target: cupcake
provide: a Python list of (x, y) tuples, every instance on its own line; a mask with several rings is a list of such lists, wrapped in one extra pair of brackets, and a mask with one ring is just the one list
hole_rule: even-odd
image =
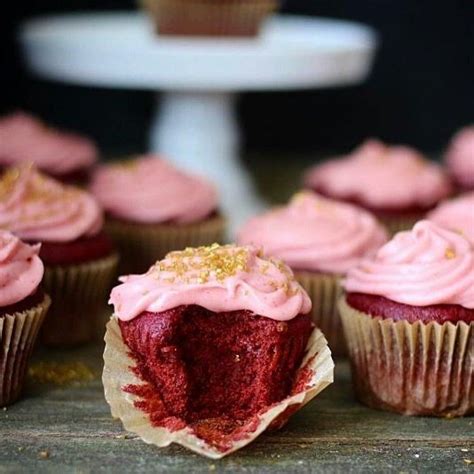
[(149, 13), (154, 23), (156, 32), (161, 35), (208, 36), (225, 36), (252, 37), (257, 35), (263, 22), (277, 7), (277, 0), (141, 0), (141, 4)]
[(334, 366), (325, 340), (320, 331), (314, 328), (308, 314), (311, 308), (310, 298), (295, 280), (289, 268), (281, 262), (264, 257), (255, 247), (215, 246), (192, 248), (170, 253), (144, 274), (121, 277), (122, 284), (113, 289), (110, 300), (116, 312), (107, 326), (103, 381), (106, 399), (111, 407), (113, 416), (121, 419), (126, 429), (138, 434), (144, 441), (162, 447), (175, 442), (206, 456), (219, 458), (246, 445), (268, 428), (280, 428), (291, 415), (332, 382)]
[(474, 243), (474, 191), (472, 192), (466, 193), (456, 198), (442, 202), (432, 211), (428, 214), (427, 219), (441, 226), (460, 233), (463, 235), (473, 243)]
[(340, 291), (339, 283), (342, 276), (362, 258), (373, 253), (387, 241), (387, 233), (370, 213), (353, 205), (331, 200), (308, 191), (295, 195), (288, 205), (274, 209), (247, 222), (238, 235), (238, 242), (242, 244), (255, 244), (263, 247), (265, 252), (283, 260), (294, 272), (296, 278), (312, 298), (312, 318), (327, 338), (332, 354), (345, 355), (345, 343), (337, 307), (337, 302)]
[(170, 251), (190, 246), (204, 245), (222, 241), (224, 229), (224, 222), (218, 211), (216, 189), (209, 183), (201, 178), (184, 173), (165, 161), (151, 155), (119, 163), (103, 166), (97, 169), (93, 177), (90, 189), (106, 212), (106, 230), (116, 243), (122, 256), (120, 270), (122, 274), (141, 273), (145, 271), (158, 259), (162, 258)]
[(409, 229), (439, 202), (451, 193), (450, 180), (438, 165), (429, 161), (416, 151), (406, 146), (389, 146), (375, 140), (369, 140), (349, 155), (338, 159), (334, 159), (310, 169), (305, 178), (306, 186), (326, 196), (355, 203), (373, 212), (393, 234), (401, 230)]
[(445, 162), (452, 177), (459, 189), (464, 190), (474, 190), (474, 125), (470, 125), (459, 131), (452, 139), (445, 156)]
[(0, 119), (0, 167), (16, 166), (27, 163), (32, 163), (43, 172), (63, 182), (81, 184), (87, 181), (90, 170), (97, 160), (98, 152), (94, 143), (86, 137), (77, 134), (56, 129), (49, 127), (40, 120), (28, 114), (21, 112), (16, 112)]
[(87, 342), (94, 336), (100, 316), (104, 314), (106, 296), (115, 273), (117, 258), (110, 241), (102, 231), (102, 211), (93, 197), (81, 189), (65, 185), (43, 175), (31, 167), (9, 168), (0, 179), (0, 228), (7, 229), (29, 243), (41, 243), (40, 256), (45, 264), (44, 287), (51, 297), (53, 302), (43, 327), (42, 342), (52, 345), (69, 345)]
[(39, 288), (44, 272), (43, 264), (39, 256), (39, 245), (31, 246), (23, 242), (7, 231), (0, 230), (0, 354), (0, 408), (12, 403), (20, 396), (28, 363), (40, 328), (50, 304), (50, 298)]
[(460, 234), (440, 227), (428, 221), (419, 221), (412, 230), (399, 233), (373, 257), (365, 260), (349, 271), (343, 285), (346, 293), (340, 300), (340, 310), (352, 365), (353, 384), (359, 400), (371, 407), (398, 412), (407, 415), (458, 416), (474, 414), (474, 246)]

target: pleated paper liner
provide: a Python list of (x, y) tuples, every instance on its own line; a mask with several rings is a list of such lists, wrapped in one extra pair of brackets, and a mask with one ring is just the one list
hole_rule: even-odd
[(347, 355), (346, 345), (338, 308), (337, 303), (341, 293), (340, 280), (340, 276), (336, 275), (308, 272), (294, 271), (297, 280), (304, 288), (312, 300), (312, 311), (311, 313), (313, 321), (321, 330), (326, 338), (329, 346), (333, 355), (338, 356), (343, 356)]
[(319, 329), (314, 329), (307, 344), (307, 353), (294, 380), (298, 380), (298, 375), (309, 379), (301, 391), (270, 407), (266, 412), (248, 422), (248, 432), (243, 427), (239, 431), (239, 436), (225, 441), (225, 448), (218, 448), (197, 437), (189, 427), (174, 431), (161, 427), (152, 426), (148, 415), (134, 405), (140, 400), (136, 395), (123, 391), (122, 387), (139, 384), (143, 382), (133, 372), (134, 361), (128, 354), (128, 349), (123, 341), (117, 320), (113, 317), (108, 324), (105, 338), (106, 344), (104, 355), (104, 363), (103, 382), (106, 399), (110, 406), (113, 417), (120, 418), (126, 430), (137, 434), (147, 443), (162, 447), (168, 446), (172, 443), (177, 443), (199, 454), (212, 458), (217, 459), (236, 451), (251, 442), (269, 427), (279, 428), (292, 413), (307, 403), (333, 382), (334, 365), (326, 340)]
[(141, 0), (141, 4), (149, 13), (154, 23), (156, 32), (163, 35), (229, 36), (245, 36), (249, 37), (256, 36), (264, 19), (278, 8), (276, 0)]
[(1, 343), (0, 362), (0, 406), (5, 406), (14, 402), (20, 396), (24, 380), (28, 362), (30, 358), (40, 327), (43, 322), (51, 301), (49, 296), (45, 295), (42, 302), (31, 309), (0, 317), (0, 339)]
[(105, 331), (104, 313), (111, 285), (116, 273), (118, 258), (117, 253), (100, 259), (75, 265), (46, 267), (43, 283), (44, 288), (50, 295), (52, 299), (52, 304), (44, 324), (41, 339), (42, 343), (53, 346), (71, 346), (86, 343), (95, 339), (99, 330), (98, 325), (104, 325), (102, 335)]
[(113, 219), (107, 219), (105, 225), (105, 231), (113, 240), (119, 250), (121, 258), (119, 268), (119, 274), (124, 275), (134, 273), (142, 273), (147, 271), (158, 259), (162, 259), (170, 251), (183, 249), (187, 247), (194, 247), (216, 243), (222, 243), (224, 237), (225, 221), (222, 216), (215, 216), (201, 222), (181, 225), (165, 224), (149, 224), (129, 223)]
[(352, 365), (353, 383), (358, 399), (370, 407), (393, 411), (407, 415), (460, 416), (474, 413), (474, 323), (459, 322), (455, 324), (448, 322), (441, 324), (436, 322), (424, 323), (419, 321), (414, 323), (372, 317), (354, 309), (341, 297), (339, 305)]

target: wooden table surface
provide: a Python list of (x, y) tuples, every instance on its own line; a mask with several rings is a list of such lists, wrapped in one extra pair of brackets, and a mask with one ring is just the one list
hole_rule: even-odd
[(450, 419), (412, 418), (368, 409), (353, 400), (348, 364), (344, 361), (336, 364), (336, 381), (309, 405), (295, 415), (287, 426), (278, 432), (263, 435), (250, 445), (220, 461), (209, 460), (177, 446), (161, 449), (146, 444), (134, 435), (124, 433), (120, 422), (111, 418), (108, 406), (104, 400), (100, 378), (102, 359), (99, 345), (66, 352), (43, 352), (36, 355), (36, 360), (57, 361), (62, 364), (80, 360), (95, 372), (94, 380), (63, 386), (40, 383), (30, 377), (23, 400), (0, 412), (0, 472), (38, 473), (155, 472), (357, 472), (365, 473), (380, 472), (408, 473), (415, 472), (474, 472), (474, 418)]

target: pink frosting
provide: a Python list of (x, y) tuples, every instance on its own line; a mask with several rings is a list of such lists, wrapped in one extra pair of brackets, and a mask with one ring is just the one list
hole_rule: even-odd
[(311, 301), (301, 286), (296, 282), (290, 269), (280, 261), (264, 257), (259, 249), (253, 246), (239, 247), (234, 245), (220, 246), (215, 244), (209, 247), (204, 247), (169, 253), (163, 261), (158, 261), (146, 274), (121, 277), (122, 284), (112, 290), (110, 301), (114, 306), (116, 317), (126, 321), (133, 319), (144, 311), (161, 312), (183, 305), (195, 304), (216, 312), (223, 312), (239, 310), (249, 310), (256, 314), (280, 321), (290, 320), (300, 314), (307, 314), (311, 309)]
[(441, 226), (463, 234), (463, 235), (474, 243), (474, 191), (469, 193), (464, 194), (460, 197), (443, 202), (434, 210), (428, 214), (427, 218), (432, 221)]
[(323, 190), (333, 197), (344, 199), (354, 199), (371, 208), (387, 208), (430, 207), (451, 193), (451, 186), (448, 178), (443, 172), (441, 167), (427, 160), (419, 153), (413, 149), (405, 146), (388, 146), (376, 140), (368, 140), (352, 153), (339, 159), (334, 159), (310, 169), (305, 178), (305, 184), (312, 189)]
[(98, 152), (93, 142), (82, 136), (48, 127), (44, 123), (32, 116), (21, 112), (18, 112), (0, 119), (0, 164), (9, 166), (25, 163), (34, 163), (39, 169), (54, 175), (64, 175), (82, 169), (87, 168), (96, 163)]
[(446, 162), (451, 173), (457, 181), (459, 183), (463, 186), (470, 188), (474, 187), (474, 124), (459, 131), (453, 138), (446, 154)]
[(208, 182), (198, 177), (187, 174), (175, 168), (169, 163), (156, 156), (149, 155), (130, 161), (100, 167), (93, 176), (91, 190), (107, 212), (116, 217), (136, 222), (147, 223), (159, 223), (164, 222), (187, 223), (195, 222), (204, 219), (217, 209), (217, 193), (215, 188)]
[(6, 171), (0, 181), (0, 228), (7, 229), (26, 240), (33, 241), (68, 242), (82, 237), (94, 235), (101, 230), (103, 222), (102, 212), (98, 204), (93, 197), (81, 189), (64, 185), (51, 178), (47, 177), (30, 167), (25, 166), (20, 168), (11, 168)]
[(346, 291), (370, 294), (382, 296), (394, 301), (415, 306), (424, 306), (440, 304), (456, 304), (470, 309), (474, 308), (474, 247), (468, 240), (459, 234), (438, 226), (432, 222), (424, 220), (417, 223), (411, 231), (400, 232), (388, 243), (380, 249), (374, 257), (363, 260), (360, 264), (349, 271), (343, 285)]
[(40, 245), (29, 245), (24, 243), (19, 239), (7, 231), (0, 230), (0, 307), (8, 306), (19, 302), (34, 293), (38, 287), (43, 277), (44, 271), (43, 263), (39, 257), (39, 253)]
[(251, 219), (239, 233), (238, 242), (242, 244), (254, 244), (263, 246), (266, 253), (282, 259), (293, 269), (300, 269), (342, 274), (357, 263), (362, 257), (372, 254), (387, 241), (387, 234), (383, 228), (370, 213), (352, 205), (324, 198), (312, 192), (303, 192), (295, 196), (287, 206), (274, 209), (261, 216)]

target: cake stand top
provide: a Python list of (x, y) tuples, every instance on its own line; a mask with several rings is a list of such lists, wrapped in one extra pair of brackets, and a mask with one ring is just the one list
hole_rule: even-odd
[(41, 17), (26, 22), (21, 29), (21, 38), (27, 62), (34, 72), (43, 77), (75, 84), (140, 89), (188, 91), (213, 91), (280, 90), (353, 84), (364, 80), (370, 70), (376, 45), (376, 36), (370, 28), (356, 23), (318, 18), (284, 15), (278, 15), (268, 20), (260, 37), (253, 39), (232, 39), (173, 37), (161, 37), (153, 34), (151, 25), (146, 16), (136, 12), (123, 13), (82, 13)]

